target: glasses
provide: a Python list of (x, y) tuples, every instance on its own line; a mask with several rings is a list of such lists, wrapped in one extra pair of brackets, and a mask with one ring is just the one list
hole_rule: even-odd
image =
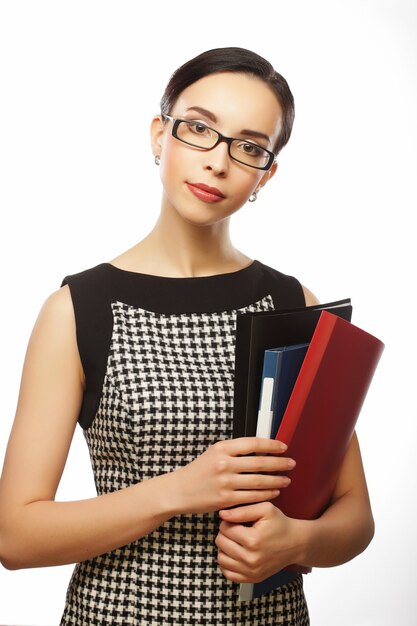
[(228, 154), (234, 160), (247, 166), (262, 170), (269, 170), (275, 159), (275, 154), (255, 143), (241, 139), (227, 137), (210, 127), (199, 121), (174, 118), (169, 115), (161, 116), (172, 121), (172, 136), (190, 146), (205, 150), (210, 150), (216, 147), (220, 142), (226, 142), (228, 146)]

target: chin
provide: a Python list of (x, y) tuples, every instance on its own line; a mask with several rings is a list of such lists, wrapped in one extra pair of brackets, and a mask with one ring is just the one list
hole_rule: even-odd
[(212, 226), (228, 219), (242, 207), (242, 206), (221, 210), (220, 206), (212, 204), (214, 205), (210, 205), (199, 207), (191, 207), (187, 210), (177, 210), (177, 214), (188, 224), (202, 227), (207, 226)]
[(229, 219), (232, 213), (213, 215), (210, 216), (202, 214), (197, 216), (194, 212), (193, 214), (181, 214), (182, 219), (189, 225), (193, 225), (199, 227), (207, 227), (216, 225), (221, 223)]

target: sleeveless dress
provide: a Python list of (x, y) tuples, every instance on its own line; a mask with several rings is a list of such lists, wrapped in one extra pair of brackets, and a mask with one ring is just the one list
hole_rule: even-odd
[[(121, 489), (189, 463), (215, 442), (232, 437), (234, 355), (237, 312), (269, 310), (305, 306), (302, 287), (296, 279), (255, 261), (244, 269), (226, 274), (193, 278), (164, 278), (122, 270), (108, 263), (65, 277), (62, 283), (69, 286), (74, 307), (78, 348), (86, 377), (86, 388), (79, 417), (90, 453), (96, 488), (99, 495)], [(238, 602), (239, 585), (224, 578), (217, 565), (215, 540), (219, 524), (218, 513), (177, 515), (148, 535), (121, 548), (76, 565), (68, 588), (61, 626), (158, 625), (308, 626), (309, 622), (301, 575), (288, 584), (249, 602)]]

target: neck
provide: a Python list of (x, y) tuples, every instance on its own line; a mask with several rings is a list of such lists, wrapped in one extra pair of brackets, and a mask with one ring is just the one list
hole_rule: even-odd
[(153, 229), (145, 239), (138, 244), (137, 251), (142, 259), (146, 259), (147, 271), (155, 275), (186, 277), (201, 276), (225, 273), (238, 270), (249, 264), (251, 260), (233, 247), (230, 238), (229, 225), (230, 217), (210, 225), (198, 225), (186, 221), (175, 212), (170, 210), (163, 203), (159, 218)]

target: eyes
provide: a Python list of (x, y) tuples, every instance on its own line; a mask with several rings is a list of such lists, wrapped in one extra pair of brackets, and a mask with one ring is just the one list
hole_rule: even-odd
[[(187, 125), (190, 132), (196, 136), (217, 142), (219, 135), (219, 133), (205, 124), (198, 121), (190, 120), (184, 120)], [(265, 153), (265, 150), (261, 147), (254, 143), (238, 139), (233, 139), (233, 149), (243, 152), (247, 156), (259, 157)]]
[(200, 135), (209, 137), (214, 136), (217, 134), (211, 129), (207, 126), (206, 125), (199, 122), (193, 121), (188, 121), (186, 122), (190, 131), (193, 133)]
[(249, 155), (258, 156), (259, 156), (264, 153), (264, 150), (258, 146), (254, 144), (245, 142), (244, 144), (243, 142), (238, 146), (244, 152)]

